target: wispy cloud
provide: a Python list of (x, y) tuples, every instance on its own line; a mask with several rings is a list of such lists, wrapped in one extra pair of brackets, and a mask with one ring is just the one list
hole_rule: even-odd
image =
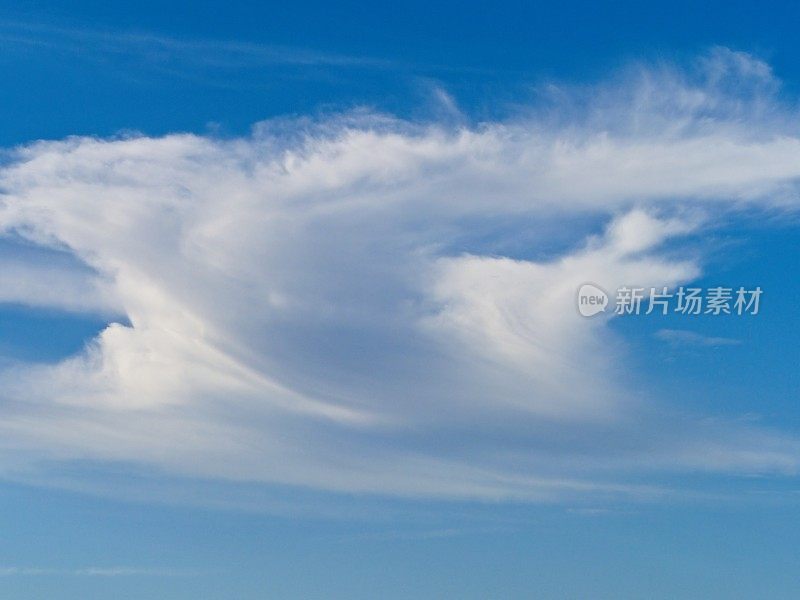
[(422, 541), (436, 539), (445, 539), (464, 536), (484, 535), (504, 532), (515, 531), (515, 528), (507, 527), (452, 527), (421, 530), (419, 529), (396, 530), (363, 533), (346, 536), (342, 541), (348, 541), (352, 539), (382, 541)]
[(662, 329), (656, 332), (655, 337), (660, 340), (665, 341), (673, 345), (679, 346), (710, 347), (715, 347), (737, 345), (741, 344), (741, 340), (731, 338), (705, 335), (694, 331), (673, 329)]
[(316, 71), (322, 76), (333, 71), (398, 69), (404, 67), (399, 62), (386, 59), (348, 55), (299, 47), (227, 40), (179, 38), (145, 32), (101, 30), (84, 27), (61, 27), (36, 23), (7, 21), (0, 21), (0, 45), (7, 53), (14, 50), (50, 52), (69, 55), (78, 60), (92, 61), (102, 65), (116, 62), (127, 77), (134, 77), (136, 73), (150, 72), (163, 75), (188, 78), (222, 86), (231, 86), (231, 75), (239, 71), (252, 79), (259, 72), (275, 74), (276, 69), (289, 68), (295, 73), (304, 73), (306, 77)]
[(186, 571), (171, 569), (132, 567), (128, 566), (106, 567), (61, 568), (41, 567), (0, 566), (0, 577), (25, 576), (64, 576), (87, 577), (133, 577), (137, 576), (154, 577), (163, 577), (186, 576), (192, 574)]
[[(538, 112), (470, 128), (458, 122), (420, 124), (371, 113), (260, 124), (251, 137), (229, 140), (193, 135), (38, 142), (15, 150), (0, 173), (0, 229), (44, 246), (66, 249), (88, 268), (51, 279), (53, 288), (40, 303), (74, 311), (76, 300), (124, 315), (124, 323), (111, 323), (84, 352), (54, 365), (20, 365), (1, 373), (0, 431), (9, 463), (47, 472), (83, 461), (137, 464), (179, 477), (410, 497), (541, 501), (590, 496), (598, 502), (608, 497), (662, 498), (670, 494), (657, 477), (665, 472), (794, 473), (800, 466), (800, 439), (755, 424), (671, 414), (631, 390), (617, 365), (625, 343), (607, 325), (611, 315), (587, 321), (575, 312), (574, 293), (588, 280), (610, 290), (632, 281), (644, 286), (676, 284), (699, 276), (701, 257), (691, 250), (664, 252), (664, 245), (679, 240), (728, 210), (797, 211), (800, 174), (800, 128), (777, 96), (770, 68), (747, 55), (718, 48), (693, 70), (654, 69), (601, 88), (579, 112), (565, 100), (556, 119)], [(31, 303), (41, 271), (21, 260), (13, 283), (0, 279), (0, 299)], [(567, 249), (545, 260), (530, 257), (577, 215), (595, 220), (594, 234), (575, 232)], [(498, 253), (497, 247), (524, 247), (520, 252)]]

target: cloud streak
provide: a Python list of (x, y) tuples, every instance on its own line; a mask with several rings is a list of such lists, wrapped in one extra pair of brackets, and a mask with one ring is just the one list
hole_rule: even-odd
[(80, 27), (58, 26), (5, 20), (0, 22), (0, 45), (11, 51), (25, 51), (56, 52), (73, 56), (78, 60), (96, 62), (102, 64), (117, 63), (125, 73), (135, 68), (153, 73), (201, 81), (227, 88), (231, 73), (242, 72), (253, 73), (266, 69), (273, 73), (283, 68), (306, 73), (323, 70), (329, 72), (395, 70), (404, 67), (399, 63), (378, 58), (353, 56), (298, 47), (226, 40), (180, 38), (135, 31), (111, 31)]
[(158, 577), (183, 575), (187, 573), (169, 569), (158, 569), (122, 566), (114, 567), (90, 567), (70, 569), (41, 567), (22, 567), (16, 566), (4, 567), (0, 566), (0, 577), (25, 576), (45, 576), (108, 577), (154, 576)]
[(736, 345), (741, 344), (741, 340), (731, 338), (715, 336), (709, 336), (687, 330), (665, 329), (660, 329), (655, 335), (658, 339), (677, 346), (714, 347)]

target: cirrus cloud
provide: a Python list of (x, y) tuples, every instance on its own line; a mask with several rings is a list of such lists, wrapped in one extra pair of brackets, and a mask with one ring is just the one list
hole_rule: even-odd
[[(249, 138), (226, 140), (187, 134), (36, 142), (13, 150), (0, 173), (2, 231), (77, 258), (81, 266), (59, 269), (53, 278), (32, 261), (18, 261), (0, 287), (1, 300), (117, 315), (84, 352), (53, 365), (20, 364), (2, 372), (3, 464), (48, 470), (80, 460), (148, 465), (171, 475), (310, 487), (332, 491), (440, 497), (547, 499), (580, 494), (653, 494), (655, 488), (627, 480), (668, 470), (794, 473), (798, 464), (800, 442), (789, 435), (745, 425), (674, 416), (654, 400), (632, 394), (617, 364), (625, 342), (608, 329), (609, 316), (583, 320), (574, 309), (574, 291), (587, 280), (611, 289), (623, 284), (675, 285), (699, 276), (702, 256), (663, 252), (663, 246), (706, 226), (715, 211), (743, 208), (794, 210), (800, 166), (800, 134), (776, 94), (777, 84), (767, 65), (743, 54), (718, 48), (689, 73), (667, 68), (642, 70), (596, 90), (593, 102), (550, 89), (558, 109), (471, 127), (411, 123), (364, 111), (321, 119), (259, 124)], [(567, 249), (543, 259), (536, 255), (579, 215), (603, 224), (592, 233), (575, 232)]]

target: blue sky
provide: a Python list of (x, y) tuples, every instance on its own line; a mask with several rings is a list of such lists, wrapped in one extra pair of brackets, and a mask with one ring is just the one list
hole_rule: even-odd
[[(558, 3), (254, 4), (70, 3), (15, 2), (0, 13), (0, 236), (0, 596), (11, 598), (796, 598), (799, 464), (797, 326), (800, 152), (797, 7), (787, 3)], [(763, 288), (758, 315), (577, 315), (575, 291), (588, 280), (613, 293), (619, 286)]]

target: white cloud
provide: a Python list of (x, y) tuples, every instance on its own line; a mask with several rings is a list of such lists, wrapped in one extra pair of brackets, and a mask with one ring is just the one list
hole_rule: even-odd
[[(95, 276), (60, 271), (43, 286), (41, 265), (25, 263), (0, 290), (1, 300), (118, 313), (131, 324), (111, 324), (85, 352), (55, 365), (20, 365), (2, 373), (3, 465), (47, 470), (77, 460), (142, 464), (174, 475), (307, 486), (326, 490), (455, 497), (544, 499), (577, 494), (654, 494), (657, 487), (625, 484), (627, 475), (686, 469), (791, 473), (798, 464), (798, 440), (740, 424), (716, 425), (659, 412), (648, 399), (630, 392), (619, 364), (623, 343), (608, 330), (608, 316), (585, 321), (575, 312), (574, 293), (587, 280), (612, 290), (620, 284), (674, 285), (699, 275), (698, 256), (662, 253), (662, 246), (701, 227), (711, 212), (747, 205), (761, 209), (794, 208), (800, 165), (800, 135), (775, 97), (770, 69), (745, 55), (718, 50), (693, 74), (646, 71), (602, 91), (577, 114), (565, 101), (558, 119), (537, 115), (470, 128), (412, 124), (378, 115), (354, 114), (312, 123), (303, 120), (262, 124), (249, 139), (221, 140), (191, 135), (38, 142), (18, 149), (0, 174), (2, 230), (75, 255)], [(530, 258), (577, 214), (607, 222), (603, 234), (572, 236), (572, 248), (549, 260)], [(496, 255), (502, 246), (520, 248), (516, 253)]]
[(58, 576), (112, 577), (146, 576), (151, 577), (175, 576), (189, 574), (184, 572), (168, 569), (158, 569), (122, 566), (116, 567), (90, 567), (70, 569), (45, 567), (38, 567), (0, 566), (0, 577), (21, 576), (45, 576), (49, 577)]
[(506, 393), (492, 403), (495, 408), (505, 400), (523, 404), (532, 412), (580, 418), (597, 417), (614, 411), (613, 406), (625, 400), (626, 393), (609, 383), (615, 354), (610, 334), (605, 334), (605, 320), (588, 321), (580, 316), (575, 308), (575, 293), (582, 283), (592, 280), (608, 290), (633, 282), (643, 286), (670, 285), (693, 278), (700, 271), (692, 262), (672, 262), (643, 253), (666, 239), (669, 232), (687, 231), (691, 226), (673, 221), (660, 221), (640, 210), (634, 210), (612, 222), (604, 238), (556, 261), (543, 263), (499, 257), (465, 256), (437, 259), (432, 295), (440, 309), (424, 322), (442, 338), (454, 343), (458, 355), (479, 356), (491, 361), (495, 377), (461, 363), (460, 368), (479, 376), (472, 388), (481, 390), (476, 402), (485, 403), (485, 398), (495, 395), (491, 389), (480, 389), (482, 380), (490, 380), (494, 386), (501, 385), (497, 378), (519, 389), (516, 394)]
[(155, 72), (167, 73), (173, 76), (196, 76), (203, 70), (226, 72), (249, 68), (264, 68), (286, 66), (311, 68), (321, 66), (331, 69), (377, 69), (398, 68), (397, 64), (385, 60), (318, 52), (304, 48), (212, 39), (189, 39), (134, 32), (56, 26), (38, 23), (0, 20), (0, 42), (7, 51), (19, 47), (26, 49), (37, 48), (71, 55), (80, 60), (93, 60), (107, 63), (122, 58), (133, 59), (133, 64), (148, 67)]
[(741, 340), (719, 336), (709, 336), (696, 332), (688, 330), (666, 329), (661, 329), (655, 333), (657, 338), (677, 346), (683, 345), (690, 346), (699, 346), (714, 347), (736, 345), (741, 344)]

